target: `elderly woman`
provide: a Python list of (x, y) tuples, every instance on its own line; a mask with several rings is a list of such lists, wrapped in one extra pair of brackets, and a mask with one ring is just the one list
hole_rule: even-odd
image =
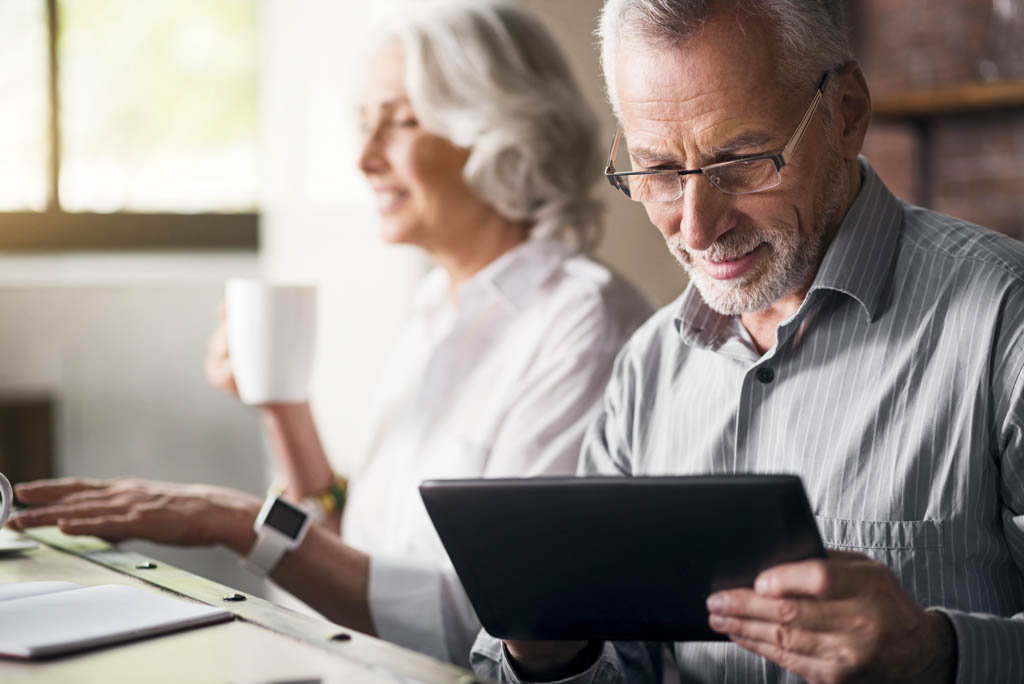
[[(384, 240), (421, 247), (437, 264), (415, 296), (414, 309), (380, 389), (375, 437), (363, 471), (354, 476), (339, 535), (327, 524), (315, 526), (269, 570), (272, 579), (332, 620), (441, 658), (466, 665), (479, 624), (424, 510), (416, 486), (425, 478), (517, 476), (573, 473), (584, 428), (608, 378), (616, 351), (651, 310), (638, 294), (606, 268), (583, 255), (597, 237), (598, 207), (589, 194), (601, 166), (595, 123), (558, 48), (538, 21), (510, 4), (445, 1), (408, 14), (386, 34), (370, 62), (361, 99), (363, 147), (358, 163), (375, 194)], [(222, 488), (175, 485), (132, 480), (86, 481), (76, 479), (34, 483), (18, 488), (19, 498), (35, 507), (12, 520), (14, 528), (56, 523), (68, 534), (89, 533), (112, 539), (141, 538), (177, 545), (222, 545), (250, 558), (258, 538), (253, 526), (263, 501), (251, 495)], [(307, 403), (261, 407), (289, 498), (333, 502), (340, 498)], [(230, 391), (233, 387), (222, 330), (214, 336), (206, 369), (212, 382)]]

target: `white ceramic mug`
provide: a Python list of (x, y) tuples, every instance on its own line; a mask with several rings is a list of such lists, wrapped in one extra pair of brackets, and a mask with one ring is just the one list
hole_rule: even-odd
[(311, 285), (279, 284), (249, 279), (230, 279), (225, 287), (228, 345), (233, 375), (242, 401), (252, 405), (301, 402), (307, 399), (314, 359), (316, 328), (316, 287)]
[(11, 513), (13, 504), (14, 496), (12, 487), (8, 479), (0, 472), (0, 497), (2, 497), (2, 502), (0, 502), (0, 530), (5, 525)]

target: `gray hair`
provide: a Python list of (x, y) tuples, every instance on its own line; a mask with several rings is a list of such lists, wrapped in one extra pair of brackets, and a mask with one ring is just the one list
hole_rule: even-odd
[(745, 14), (767, 18), (773, 25), (780, 48), (781, 75), (784, 86), (795, 89), (814, 81), (823, 70), (835, 68), (853, 58), (845, 16), (843, 0), (607, 0), (602, 10), (597, 33), (601, 44), (601, 61), (609, 98), (617, 116), (620, 112), (615, 83), (615, 63), (617, 44), (622, 37), (639, 40), (653, 46), (675, 46), (687, 40), (720, 8), (730, 5)]
[(470, 151), (463, 173), (469, 187), (507, 219), (530, 224), (533, 236), (556, 233), (573, 238), (580, 249), (593, 248), (600, 235), (601, 205), (589, 195), (602, 170), (597, 118), (585, 101), (558, 46), (540, 21), (516, 6), (504, 1), (448, 0), (403, 8), (404, 15), (386, 32), (401, 41), (406, 61), (406, 85), (411, 105), (423, 127)]

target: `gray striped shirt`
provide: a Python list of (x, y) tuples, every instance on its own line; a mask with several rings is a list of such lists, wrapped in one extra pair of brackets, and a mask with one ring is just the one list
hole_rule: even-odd
[[(921, 606), (943, 610), (953, 622), (958, 644), (958, 682), (1024, 682), (1024, 306), (1024, 244), (982, 228), (898, 201), (864, 162), (864, 184), (830, 246), (801, 308), (778, 327), (778, 345), (761, 356), (738, 320), (712, 312), (692, 285), (675, 303), (661, 310), (636, 333), (618, 358), (601, 415), (591, 427), (581, 457), (580, 474), (638, 475), (791, 471), (802, 476), (826, 546), (859, 551), (885, 563)], [(685, 682), (791, 682), (799, 678), (730, 643), (678, 643), (672, 648)], [(639, 645), (609, 643), (597, 664), (574, 681), (601, 683), (650, 681), (655, 668)], [(480, 674), (515, 682), (498, 642), (481, 632), (472, 657)]]

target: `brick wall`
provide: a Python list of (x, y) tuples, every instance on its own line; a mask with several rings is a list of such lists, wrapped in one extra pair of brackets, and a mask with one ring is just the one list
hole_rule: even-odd
[[(1024, 239), (1024, 101), (1016, 105), (997, 109), (926, 116), (916, 120), (875, 117), (865, 143), (865, 153), (891, 189), (901, 197)], [(855, 30), (855, 50), (876, 101), (902, 92), (953, 88), (962, 83), (1024, 81), (1024, 0), (852, 0), (851, 15)]]

